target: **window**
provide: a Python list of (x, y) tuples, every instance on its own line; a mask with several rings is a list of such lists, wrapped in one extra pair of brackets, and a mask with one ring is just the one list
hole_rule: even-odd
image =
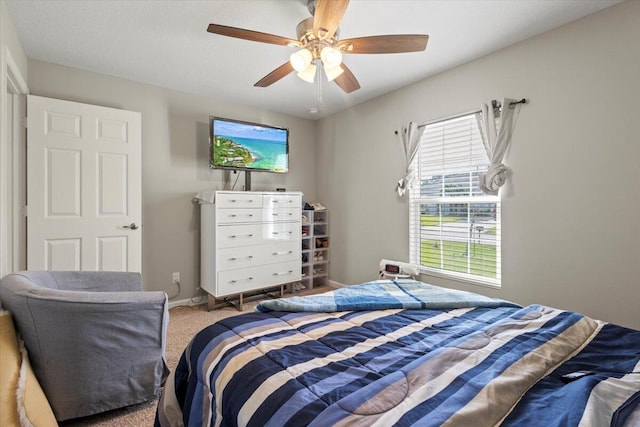
[(412, 166), (415, 173), (415, 179), (409, 193), (410, 209), (410, 262), (421, 265), (426, 273), (478, 283), (499, 286), (501, 273), (500, 226), (500, 197), (483, 194), (480, 189), (478, 175), (487, 171), (490, 165), (484, 149), (476, 115), (471, 114), (426, 125), (420, 141), (420, 145)]

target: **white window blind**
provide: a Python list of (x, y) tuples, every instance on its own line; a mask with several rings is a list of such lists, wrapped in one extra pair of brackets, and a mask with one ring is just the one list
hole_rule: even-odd
[(500, 285), (500, 196), (485, 195), (480, 189), (478, 174), (488, 171), (489, 163), (483, 145), (475, 113), (463, 116), (426, 125), (420, 143), (420, 147), (413, 164), (417, 175), (409, 194), (410, 206), (410, 262), (421, 265), (427, 273), (465, 279), (469, 281)]

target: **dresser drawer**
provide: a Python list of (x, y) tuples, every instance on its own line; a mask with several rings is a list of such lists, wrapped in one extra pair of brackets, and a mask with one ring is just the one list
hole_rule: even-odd
[(216, 210), (216, 220), (218, 224), (231, 224), (236, 223), (259, 222), (263, 220), (263, 210), (259, 208), (258, 209), (252, 208), (225, 208)]
[(302, 199), (300, 195), (282, 194), (264, 194), (263, 197), (263, 207), (268, 209), (271, 208), (297, 208), (301, 209)]
[(297, 222), (285, 222), (263, 223), (262, 237), (263, 243), (284, 242), (294, 242), (300, 243), (301, 226), (299, 221)]
[(266, 250), (262, 246), (258, 245), (254, 246), (233, 247), (218, 249), (216, 256), (216, 262), (217, 270), (221, 271), (253, 267), (264, 264)]
[(262, 224), (250, 224), (246, 225), (222, 225), (216, 227), (216, 244), (217, 248), (224, 248), (257, 245), (262, 243), (264, 230)]
[(220, 296), (240, 293), (278, 285), (295, 281), (301, 279), (301, 260), (261, 266), (253, 268), (219, 271), (217, 277), (216, 296)]
[(300, 242), (301, 227), (299, 222), (283, 222), (279, 223), (246, 224), (238, 225), (221, 225), (216, 228), (217, 237), (216, 241), (218, 249), (225, 248), (267, 244), (267, 243)]
[(262, 214), (262, 218), (264, 222), (281, 221), (301, 221), (301, 208), (279, 208), (266, 208), (261, 210)]
[(218, 192), (216, 195), (216, 206), (219, 208), (262, 208), (262, 194), (258, 193), (245, 192), (225, 193)]
[(298, 242), (287, 242), (285, 243), (275, 243), (251, 246), (238, 247), (219, 249), (217, 255), (217, 269), (220, 271), (251, 267), (288, 261), (294, 261), (300, 257), (299, 252), (299, 246)]
[(285, 243), (269, 244), (263, 245), (267, 252), (266, 259), (268, 263), (275, 263), (287, 261), (294, 261), (301, 260), (300, 246), (300, 242), (298, 240)]
[(271, 264), (265, 267), (266, 274), (274, 284), (280, 284), (287, 283), (301, 279), (301, 260), (299, 259), (295, 261), (285, 262), (277, 264)]

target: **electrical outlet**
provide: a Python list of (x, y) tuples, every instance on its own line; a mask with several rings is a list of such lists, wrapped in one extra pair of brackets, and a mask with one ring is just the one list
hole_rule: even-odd
[(178, 272), (173, 272), (172, 279), (172, 283), (175, 284), (180, 282), (180, 273)]

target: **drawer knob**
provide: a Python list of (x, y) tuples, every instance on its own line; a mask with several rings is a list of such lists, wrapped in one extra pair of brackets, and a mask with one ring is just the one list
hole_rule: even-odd
[(231, 214), (230, 217), (234, 218), (238, 215), (235, 214)]
[(231, 235), (228, 237), (233, 239), (237, 237), (236, 235)]
[(230, 283), (234, 284), (238, 282), (236, 280), (232, 280), (231, 279)]
[(255, 258), (253, 257), (255, 256), (250, 255), (246, 258), (251, 259)]
[(237, 258), (236, 257), (233, 257), (229, 258), (229, 261), (236, 261)]

